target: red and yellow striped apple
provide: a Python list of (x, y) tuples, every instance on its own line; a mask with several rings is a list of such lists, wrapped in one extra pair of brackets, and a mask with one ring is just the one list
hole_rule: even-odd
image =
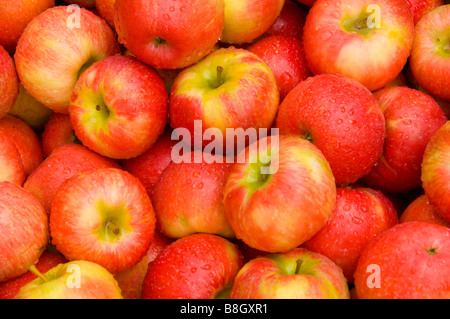
[(430, 202), (427, 195), (423, 194), (411, 202), (406, 208), (401, 215), (399, 219), (399, 223), (404, 223), (412, 221), (417, 221), (428, 222), (438, 224), (450, 228), (450, 221), (446, 220), (440, 216), (436, 210)]
[(0, 67), (1, 65), (0, 74), (0, 118), (4, 117), (11, 109), (14, 105), (18, 97), (19, 93), (19, 80), (16, 71), (15, 65), (13, 60), (6, 50), (0, 44)]

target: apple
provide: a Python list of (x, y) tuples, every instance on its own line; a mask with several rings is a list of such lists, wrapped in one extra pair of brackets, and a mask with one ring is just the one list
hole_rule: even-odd
[(237, 247), (225, 238), (212, 234), (193, 234), (178, 239), (167, 246), (149, 266), (143, 285), (142, 294), (142, 299), (206, 299), (219, 298), (227, 294), (233, 283), (234, 278), (243, 264), (243, 257)]
[(11, 1), (5, 0), (0, 0), (0, 17), (3, 17), (0, 21), (0, 45), (13, 54), (18, 41), (27, 24), (35, 17), (47, 9), (55, 6), (55, 0), (42, 0), (38, 1), (20, 0)]
[(26, 178), (23, 164), (20, 153), (17, 148), (13, 141), (6, 135), (0, 131), (0, 182), (6, 181), (22, 186)]
[(168, 96), (164, 82), (157, 72), (151, 67), (130, 56), (115, 55), (104, 59), (94, 64), (84, 71), (76, 83), (71, 97), (68, 110), (73, 129), (78, 139), (86, 146), (99, 154), (110, 158), (119, 159), (133, 158), (140, 155), (150, 148), (163, 132), (167, 122), (168, 110)]
[(135, 265), (142, 259), (149, 248), (152, 240), (155, 227), (155, 214), (149, 197), (139, 180), (124, 170), (113, 168), (101, 168), (78, 173), (63, 183), (56, 192), (51, 206), (50, 221), (50, 232), (52, 236), (52, 244), (69, 260), (86, 260), (94, 262), (104, 267), (113, 274), (123, 271)]
[(114, 10), (115, 0), (95, 0), (95, 7), (99, 13), (99, 14), (109, 25), (113, 27), (114, 25)]
[(36, 263), (46, 247), (49, 239), (49, 229), (47, 216), (42, 205), (34, 196), (19, 185), (6, 181), (0, 183), (0, 229), (2, 229), (2, 244), (0, 248), (0, 283), (24, 274), (30, 267)]
[(299, 83), (286, 97), (280, 105), (275, 126), (280, 129), (280, 134), (294, 134), (309, 140), (321, 150), (331, 167), (338, 186), (344, 186), (355, 182), (362, 177), (368, 174), (383, 152), (383, 145), (386, 134), (385, 119), (378, 101), (369, 90), (356, 80), (339, 75), (324, 74), (311, 77)]
[(121, 52), (116, 37), (105, 21), (93, 13), (84, 8), (76, 10), (65, 6), (57, 6), (47, 10), (36, 17), (28, 24), (19, 40), (14, 57), (18, 74), (21, 82), (28, 93), (45, 106), (56, 112), (66, 114), (72, 91), (78, 78), (89, 66), (95, 62)]
[(340, 268), (329, 259), (321, 254), (309, 251), (303, 248), (297, 248), (287, 252), (276, 254), (271, 254), (253, 259), (245, 264), (236, 276), (230, 295), (231, 299), (350, 299), (349, 289), (345, 278)]
[(19, 93), (15, 103), (8, 113), (9, 114), (19, 118), (26, 122), (27, 124), (37, 132), (41, 131), (53, 113), (53, 111), (40, 103), (27, 92), (24, 88), (22, 84), (19, 84)]
[(303, 8), (295, 3), (293, 0), (286, 0), (282, 9), (276, 20), (272, 26), (266, 31), (264, 35), (277, 35), (290, 36), (302, 41), (303, 31), (303, 27), (306, 21), (306, 16), (307, 14)]
[(412, 221), (418, 221), (434, 223), (450, 228), (450, 221), (446, 220), (439, 215), (436, 210), (430, 202), (427, 195), (423, 194), (411, 202), (406, 208), (400, 217), (399, 222), (404, 223)]
[(40, 276), (22, 287), (14, 299), (123, 299), (118, 285), (112, 274), (107, 271), (104, 267), (92, 262), (81, 260), (77, 260), (57, 265), (43, 274), (38, 271), (34, 271)]
[(335, 180), (329, 164), (319, 149), (308, 141), (296, 136), (289, 136), (281, 135), (262, 138), (242, 151), (246, 161), (237, 161), (229, 173), (224, 192), (224, 202), (226, 214), (229, 222), (237, 237), (253, 248), (267, 252), (285, 252), (297, 247), (308, 240), (320, 230), (331, 216), (336, 204), (336, 189)]
[(392, 87), (379, 90), (374, 94), (381, 106), (386, 122), (386, 137), (383, 148), (383, 153), (368, 175), (363, 178), (364, 182), (369, 186), (384, 192), (401, 193), (406, 193), (421, 186), (421, 165), (425, 149), (431, 136), (435, 134), (439, 128), (445, 124), (447, 119), (441, 108), (433, 98), (417, 90), (406, 87)]
[(450, 26), (450, 5), (444, 5), (436, 8), (427, 14), (416, 24), (415, 31), (414, 42), (409, 61), (412, 73), (421, 87), (432, 95), (446, 101), (450, 101), (450, 93), (448, 89), (450, 85), (450, 42), (448, 34), (448, 29)]
[(49, 119), (46, 123), (43, 131), (41, 135), (42, 153), (45, 158), (49, 156), (53, 150), (61, 146), (74, 143), (83, 144), (77, 138), (75, 134), (68, 114), (53, 113)]
[(155, 231), (150, 247), (145, 256), (134, 266), (119, 273), (114, 276), (118, 283), (124, 299), (141, 299), (143, 283), (150, 264), (154, 261), (161, 251), (171, 243), (173, 240), (163, 235), (159, 231)]
[(170, 128), (166, 128), (165, 132), (162, 134), (151, 148), (142, 154), (134, 158), (123, 160), (121, 162), (123, 169), (127, 171), (139, 179), (146, 189), (149, 195), (151, 196), (156, 185), (162, 173), (170, 163), (172, 160), (172, 148), (179, 142), (171, 138), (172, 131)]
[(342, 269), (344, 275), (349, 283), (353, 283), (353, 275), (361, 252), (367, 243), (376, 235), (398, 224), (398, 218), (397, 213), (392, 203), (385, 195), (378, 191), (368, 188), (337, 188), (337, 206), (332, 216), (321, 230), (308, 241), (302, 245), (304, 248), (321, 254), (327, 257)]
[(285, 0), (261, 0), (257, 1), (247, 0), (224, 0), (225, 6), (225, 18), (222, 33), (219, 41), (230, 44), (242, 44), (249, 43), (261, 36), (275, 23), (284, 5)]
[(261, 58), (270, 68), (275, 77), (280, 94), (280, 101), (282, 101), (291, 90), (299, 83), (312, 75), (304, 56), (302, 42), (294, 37), (286, 36), (267, 36), (258, 40), (247, 49)]
[[(257, 130), (262, 128), (266, 129), (271, 127), (276, 115), (279, 103), (279, 93), (276, 80), (269, 66), (255, 54), (247, 50), (230, 47), (218, 49), (196, 64), (181, 71), (176, 78), (172, 88), (169, 103), (169, 110), (170, 126), (175, 129), (182, 128), (186, 129), (190, 132), (191, 136), (195, 136), (195, 120), (201, 121), (202, 127), (202, 134), (209, 129), (219, 132), (224, 139), (220, 141), (225, 145), (227, 139), (234, 138), (235, 134), (227, 133), (227, 129), (241, 129), (245, 131), (251, 128)], [(203, 147), (210, 143), (205, 139), (203, 139)]]
[(119, 41), (140, 60), (145, 63), (160, 69), (175, 69), (184, 68), (197, 62), (210, 53), (220, 36), (224, 25), (224, 0), (197, 0), (193, 1), (181, 0), (174, 1), (158, 0), (152, 1), (151, 5), (145, 0), (115, 0), (114, 23)]
[(317, 0), (309, 11), (304, 28), (303, 41), (306, 59), (313, 74), (340, 74), (357, 80), (372, 91), (382, 88), (391, 82), (402, 70), (406, 63), (410, 54), (414, 36), (414, 22), (410, 9), (404, 0), (345, 0), (335, 1), (331, 3), (327, 0)]
[[(15, 295), (17, 295), (21, 287), (22, 287), (38, 277), (32, 272), (28, 271), (22, 275), (0, 283), (0, 299), (13, 299)], [(46, 251), (44, 251), (35, 265), (36, 269), (40, 272), (46, 272), (52, 268), (60, 264), (68, 262), (61, 254), (53, 253)]]
[(165, 235), (172, 238), (179, 238), (196, 233), (210, 233), (229, 238), (234, 238), (234, 233), (227, 219), (223, 199), (224, 188), (232, 165), (225, 161), (208, 163), (202, 155), (202, 162), (195, 161), (195, 152), (188, 154), (192, 159), (190, 162), (170, 163), (161, 174), (152, 194), (152, 200), (156, 214), (158, 229)]
[(4, 117), (11, 109), (14, 105), (19, 93), (19, 81), (13, 60), (6, 50), (0, 45), (0, 64), (1, 68), (0, 75), (0, 118)]
[(389, 84), (385, 86), (385, 88), (389, 87), (398, 86), (408, 86), (408, 82), (403, 72), (400, 72), (394, 80), (389, 83)]
[(355, 273), (355, 285), (357, 294), (360, 299), (448, 299), (450, 295), (450, 229), (436, 224), (425, 222), (409, 222), (399, 224), (385, 231), (372, 239), (363, 250), (360, 256)]
[(439, 215), (448, 221), (450, 221), (450, 185), (449, 181), (450, 175), (449, 165), (450, 143), (450, 121), (447, 121), (430, 139), (424, 153), (423, 157), (421, 174), (422, 186), (431, 203), (436, 209)]
[(444, 0), (406, 0), (406, 1), (410, 8), (414, 18), (414, 22), (416, 25), (418, 21), (426, 14), (436, 8), (440, 6), (444, 5)]
[(20, 119), (11, 115), (8, 115), (1, 119), (0, 120), (0, 131), (4, 133), (15, 145), (19, 153), (23, 166), (25, 177), (29, 176), (41, 163), (43, 159), (40, 140), (36, 133), (27, 123)]
[(104, 157), (86, 148), (85, 146), (77, 144), (59, 146), (30, 174), (22, 186), (31, 193), (42, 203), (48, 214), (50, 213), (51, 205), (53, 199), (56, 192), (61, 185), (65, 181), (79, 172), (100, 168), (121, 168), (115, 160)]

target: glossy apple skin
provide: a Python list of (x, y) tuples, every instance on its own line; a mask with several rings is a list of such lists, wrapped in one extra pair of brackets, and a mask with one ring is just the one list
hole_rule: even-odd
[[(50, 218), (50, 231), (52, 235), (52, 243), (68, 260), (86, 260), (94, 262), (104, 267), (113, 274), (120, 272), (133, 266), (141, 260), (149, 249), (153, 236), (156, 220), (152, 204), (145, 189), (139, 180), (124, 170), (113, 168), (103, 168), (78, 173), (61, 185), (56, 193), (52, 202)], [(111, 223), (118, 227), (117, 233), (107, 228)]]
[(64, 145), (54, 150), (28, 177), (22, 186), (30, 192), (41, 202), (48, 213), (50, 213), (51, 203), (56, 192), (62, 183), (79, 172), (100, 168), (106, 168), (110, 167), (117, 168), (121, 168), (115, 160), (104, 157), (88, 149), (84, 146), (75, 144)]
[(433, 223), (441, 225), (450, 228), (450, 221), (446, 220), (439, 215), (436, 210), (430, 202), (427, 195), (423, 194), (410, 203), (406, 208), (400, 217), (399, 221), (402, 223), (413, 221), (420, 221)]
[(232, 165), (223, 158), (223, 163), (208, 163), (203, 159), (201, 163), (194, 162), (195, 154), (190, 153), (191, 163), (179, 163), (171, 162), (162, 173), (153, 191), (152, 198), (160, 232), (171, 238), (179, 238), (196, 233), (210, 233), (229, 238), (234, 238), (234, 232), (227, 219), (223, 199), (224, 188)]
[(163, 235), (159, 231), (155, 231), (150, 247), (145, 256), (141, 260), (140, 262), (130, 268), (119, 273), (114, 276), (118, 283), (121, 290), (122, 295), (124, 299), (141, 299), (143, 283), (149, 266), (156, 258), (173, 240)]
[[(44, 274), (49, 281), (45, 283), (42, 279), (38, 278), (25, 285), (13, 299), (122, 299), (120, 288), (117, 283), (112, 274), (107, 271), (104, 267), (92, 262), (81, 260), (76, 260), (55, 266)], [(74, 280), (70, 277), (75, 275), (75, 272), (80, 275), (80, 288), (75, 287), (71, 288), (68, 283)]]
[[(163, 80), (153, 68), (129, 56), (116, 55), (102, 60), (89, 67), (79, 78), (74, 88), (68, 109), (72, 126), (77, 137), (84, 145), (101, 155), (116, 159), (126, 159), (138, 156), (150, 148), (163, 132), (167, 122), (168, 110), (168, 95)], [(97, 109), (98, 106), (106, 109)]]
[(421, 186), (421, 165), (425, 149), (430, 139), (442, 125), (446, 124), (447, 118), (441, 108), (432, 97), (412, 88), (402, 87), (394, 87), (380, 90), (374, 94), (379, 102), (386, 121), (386, 137), (383, 148), (383, 153), (368, 175), (363, 178), (364, 182), (369, 186), (384, 192), (401, 193), (406, 193)]
[(414, 19), (414, 23), (417, 24), (417, 23), (424, 15), (438, 7), (444, 5), (444, 0), (405, 0), (409, 6), (413, 15)]
[(224, 0), (225, 4), (225, 18), (221, 38), (220, 36), (220, 41), (231, 44), (241, 44), (250, 43), (257, 38), (262, 35), (274, 24), (280, 13), (284, 5), (285, 0), (262, 0), (258, 1), (244, 0)]
[[(244, 150), (245, 154), (245, 163), (237, 162), (232, 168), (227, 180), (224, 193), (224, 203), (227, 216), (237, 238), (242, 240), (249, 246), (262, 251), (271, 252), (285, 252), (299, 246), (309, 239), (322, 228), (331, 216), (336, 204), (336, 190), (335, 181), (329, 165), (325, 158), (318, 148), (308, 141), (296, 136), (273, 136), (258, 140), (256, 147), (250, 146)], [(272, 174), (268, 174), (265, 181), (260, 172), (262, 164), (256, 160), (258, 154), (268, 154), (268, 149), (272, 155), (271, 164), (278, 163), (278, 170)], [(275, 138), (279, 141), (276, 145)]]
[[(326, 0), (318, 0), (314, 4), (308, 14), (304, 28), (303, 40), (306, 58), (313, 74), (340, 74), (357, 80), (372, 91), (382, 88), (392, 81), (403, 68), (407, 62), (412, 46), (414, 34), (414, 24), (411, 12), (404, 0), (339, 0), (332, 3)], [(381, 28), (366, 28), (363, 36), (352, 28), (360, 18), (366, 18), (371, 15), (372, 11), (365, 13), (369, 5), (378, 5), (381, 10), (380, 15)], [(349, 24), (344, 26), (344, 22)]]
[[(226, 128), (241, 128), (245, 130), (249, 128), (270, 128), (275, 118), (279, 102), (279, 93), (274, 75), (268, 66), (256, 55), (244, 49), (228, 48), (220, 48), (195, 65), (185, 69), (179, 73), (173, 85), (170, 97), (169, 110), (170, 124), (172, 128), (186, 128), (194, 137), (194, 120), (201, 120), (203, 132), (209, 128), (214, 128), (220, 130), (224, 138), (223, 144), (226, 145)], [(216, 87), (218, 65), (223, 68), (222, 77), (223, 81), (222, 85)], [(204, 141), (204, 146), (210, 143), (210, 141)]]
[(95, 0), (95, 7), (99, 13), (102, 18), (111, 26), (114, 26), (114, 8), (115, 0)]
[[(224, 23), (224, 0), (199, 0), (189, 1), (185, 0), (169, 1), (164, 0), (152, 1), (151, 6), (146, 0), (116, 0), (115, 5), (114, 24), (119, 37), (119, 41), (140, 60), (159, 69), (171, 69), (184, 68), (197, 62), (210, 53), (220, 36)], [(164, 39), (164, 43), (159, 43), (158, 39)], [(185, 36), (187, 31), (190, 36)], [(187, 25), (190, 31), (186, 30)]]
[(15, 145), (20, 155), (26, 177), (30, 175), (41, 163), (43, 160), (41, 145), (39, 138), (35, 131), (24, 121), (16, 117), (8, 115), (1, 119), (0, 120), (0, 129)]
[(414, 42), (409, 61), (412, 73), (422, 88), (430, 94), (446, 101), (450, 101), (450, 93), (448, 89), (450, 85), (450, 52), (447, 31), (450, 26), (450, 5), (445, 5), (437, 8), (427, 14), (416, 24), (415, 31)]
[(367, 188), (357, 188), (353, 189), (343, 188), (337, 188), (337, 206), (332, 216), (318, 233), (303, 245), (307, 249), (321, 254), (329, 258), (341, 268), (349, 284), (353, 282), (353, 275), (361, 252), (367, 243), (376, 235), (398, 224), (398, 218), (396, 210), (390, 200), (380, 192)]
[(450, 221), (450, 195), (450, 183), (448, 182), (450, 177), (449, 163), (450, 145), (450, 123), (448, 120), (430, 139), (424, 153), (422, 164), (422, 172), (421, 174), (422, 186), (431, 203), (436, 209), (439, 214), (445, 219)]
[(302, 41), (303, 27), (306, 21), (306, 13), (304, 9), (298, 5), (292, 0), (286, 0), (284, 5), (274, 24), (266, 31), (264, 35), (277, 35), (290, 36)]
[[(19, 276), (4, 282), (0, 282), (0, 299), (13, 299), (15, 295), (17, 295), (21, 287), (22, 287), (38, 277), (30, 271), (27, 272)], [(52, 268), (59, 264), (69, 262), (60, 254), (52, 253), (44, 251), (35, 265), (38, 271), (42, 273), (45, 273)]]
[(19, 94), (19, 80), (17, 75), (15, 66), (14, 62), (12, 58), (4, 48), (0, 44), (0, 64), (1, 68), (0, 75), (0, 118), (4, 117), (12, 108)]
[(243, 266), (243, 257), (237, 247), (225, 238), (211, 234), (192, 234), (176, 240), (165, 248), (150, 265), (144, 281), (142, 295), (142, 299), (213, 299), (225, 289), (230, 288), (239, 269)]
[(14, 1), (2, 0), (0, 3), (0, 17), (6, 17), (0, 20), (0, 45), (5, 47), (11, 54), (13, 54), (18, 41), (27, 24), (35, 17), (47, 9), (55, 5), (55, 0), (20, 0)]
[(2, 245), (0, 249), (0, 263), (2, 266), (0, 269), (0, 282), (6, 281), (23, 274), (28, 270), (30, 266), (35, 264), (45, 249), (49, 238), (49, 232), (48, 219), (44, 209), (40, 202), (31, 194), (20, 186), (9, 182), (0, 182), (0, 224), (3, 231), (2, 240)]
[(330, 164), (338, 186), (350, 184), (369, 173), (371, 169), (383, 152), (383, 146), (386, 133), (384, 116), (378, 102), (370, 91), (356, 80), (339, 75), (322, 74), (311, 77), (299, 83), (286, 97), (280, 105), (275, 126), (280, 129), (280, 134), (293, 134), (310, 139), (322, 152)]
[[(309, 251), (303, 248), (297, 248), (282, 254), (271, 254), (251, 260), (242, 267), (235, 279), (230, 295), (232, 299), (349, 299), (350, 295), (346, 280), (340, 268), (329, 259), (321, 254)], [(302, 260), (302, 266), (296, 274), (297, 260)]]
[(151, 196), (154, 188), (163, 172), (172, 160), (172, 147), (179, 142), (176, 140), (172, 140), (171, 136), (172, 130), (166, 128), (166, 132), (162, 134), (151, 148), (142, 154), (134, 158), (121, 161), (121, 164), (124, 169), (139, 179), (146, 189), (149, 195)]
[(86, 9), (80, 8), (80, 28), (76, 27), (71, 28), (66, 25), (74, 13), (65, 6), (57, 6), (47, 10), (31, 21), (25, 29), (18, 43), (15, 55), (16, 68), (21, 82), (27, 91), (42, 104), (58, 113), (67, 113), (71, 94), (79, 75), (86, 67), (95, 62), (121, 52), (114, 33), (104, 20)]
[(266, 36), (249, 46), (248, 50), (261, 58), (270, 68), (275, 77), (280, 94), (280, 101), (282, 101), (291, 90), (299, 83), (312, 75), (307, 63), (304, 55), (302, 42), (294, 37), (286, 36)]
[[(355, 284), (357, 295), (361, 299), (448, 299), (450, 295), (450, 229), (440, 225), (424, 222), (409, 222), (396, 225), (372, 239), (362, 252), (355, 273)], [(375, 272), (368, 267), (376, 264), (379, 268), (379, 288), (370, 288), (366, 283), (372, 281), (370, 277)]]
[(13, 142), (8, 136), (1, 132), (0, 133), (0, 150), (1, 148), (0, 157), (0, 181), (6, 181), (22, 186), (26, 178), (24, 169), (20, 153), (17, 148)]
[[(70, 117), (68, 114), (54, 113), (49, 119), (47, 123), (45, 124), (44, 129), (41, 135), (42, 154), (46, 158), (50, 155), (53, 150), (59, 147), (64, 145), (76, 143), (77, 139), (71, 124)], [(78, 142), (80, 145), (81, 143), (79, 140)]]

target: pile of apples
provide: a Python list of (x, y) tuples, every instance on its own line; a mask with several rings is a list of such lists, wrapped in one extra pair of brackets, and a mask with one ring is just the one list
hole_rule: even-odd
[(137, 299), (301, 299), (450, 298), (450, 61), (450, 3), (443, 0), (74, 0), (0, 1), (0, 299), (56, 298)]

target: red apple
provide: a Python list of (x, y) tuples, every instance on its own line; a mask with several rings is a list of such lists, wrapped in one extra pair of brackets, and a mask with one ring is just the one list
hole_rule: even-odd
[(100, 16), (111, 26), (113, 27), (114, 25), (114, 8), (115, 0), (95, 0), (95, 7), (98, 11)]
[(23, 31), (28, 23), (35, 17), (47, 9), (55, 5), (55, 0), (41, 0), (37, 1), (21, 0), (10, 1), (8, 0), (0, 0), (0, 17), (3, 17), (0, 21), (0, 45), (2, 46), (12, 54)]
[(204, 299), (217, 298), (227, 294), (233, 283), (234, 278), (243, 264), (242, 254), (234, 244), (219, 236), (211, 234), (192, 234), (179, 239), (167, 246), (150, 265), (144, 281), (142, 295), (142, 299)]
[(431, 203), (436, 209), (439, 215), (441, 215), (446, 220), (450, 221), (450, 168), (449, 164), (450, 148), (450, 121), (447, 121), (430, 139), (423, 156), (421, 175), (422, 186)]
[(149, 195), (151, 196), (154, 188), (160, 176), (172, 160), (172, 147), (179, 142), (175, 140), (172, 140), (171, 136), (172, 130), (166, 129), (165, 133), (159, 137), (159, 138), (151, 148), (139, 156), (130, 159), (124, 160), (121, 163), (124, 169), (139, 179), (146, 189)]
[(7, 181), (19, 185), (23, 185), (26, 177), (20, 153), (15, 145), (11, 139), (6, 135), (0, 131), (0, 182)]
[(406, 1), (410, 8), (414, 18), (414, 22), (416, 25), (418, 21), (426, 14), (436, 8), (440, 6), (444, 5), (444, 0), (406, 0)]
[(306, 59), (312, 72), (316, 74), (340, 74), (357, 80), (372, 91), (382, 88), (391, 82), (401, 72), (407, 61), (410, 54), (414, 36), (414, 23), (410, 9), (404, 0), (341, 0), (330, 2), (326, 0), (317, 0), (309, 11), (304, 28), (303, 40)]
[[(7, 281), (0, 283), (0, 299), (13, 299), (15, 295), (17, 295), (21, 287), (22, 287), (38, 277), (31, 271), (27, 271), (27, 272), (19, 276)], [(59, 264), (69, 262), (60, 254), (53, 253), (46, 251), (44, 251), (35, 265), (36, 269), (42, 273), (44, 273), (48, 271)]]
[(285, 252), (299, 246), (316, 234), (331, 216), (336, 204), (336, 190), (335, 181), (328, 162), (318, 148), (308, 141), (296, 136), (281, 136), (262, 138), (244, 150), (245, 161), (239, 161), (234, 164), (228, 177), (224, 193), (224, 201), (226, 214), (237, 238), (242, 240), (249, 246), (262, 251), (271, 252)]
[(95, 62), (120, 52), (115, 35), (105, 21), (93, 13), (83, 8), (72, 10), (66, 6), (56, 6), (45, 11), (31, 21), (25, 29), (18, 43), (15, 58), (17, 70), (21, 82), (27, 91), (42, 104), (59, 113), (67, 113), (71, 94), (77, 80), (84, 70)]
[(297, 248), (285, 253), (275, 254), (271, 254), (253, 259), (244, 265), (236, 276), (230, 295), (231, 299), (350, 299), (349, 287), (341, 269), (328, 258), (318, 253), (312, 252), (302, 248)]
[(167, 236), (173, 238), (179, 238), (196, 233), (210, 233), (233, 239), (234, 233), (227, 219), (223, 201), (223, 194), (228, 175), (232, 165), (227, 163), (224, 157), (223, 162), (206, 162), (203, 156), (201, 162), (194, 161), (195, 153), (188, 155), (193, 159), (189, 162), (176, 163), (172, 161), (162, 173), (153, 191), (152, 199), (160, 231)]
[(370, 172), (370, 170), (382, 154), (384, 141), (386, 133), (384, 116), (379, 104), (371, 92), (356, 80), (339, 75), (324, 75), (317, 75), (299, 83), (287, 96), (281, 104), (277, 116), (276, 125), (280, 130), (280, 134), (294, 134), (310, 140), (321, 150), (331, 166), (337, 185), (341, 186), (353, 183)]
[(6, 281), (26, 273), (29, 268), (36, 263), (46, 247), (49, 239), (49, 229), (47, 216), (43, 207), (39, 201), (31, 194), (20, 186), (9, 182), (0, 182), (0, 224), (2, 231), (2, 244), (0, 248), (0, 282)]
[(114, 24), (119, 37), (119, 41), (140, 60), (159, 69), (173, 69), (184, 68), (197, 62), (210, 53), (220, 36), (224, 23), (224, 0), (178, 0), (174, 1), (158, 0), (154, 1), (150, 4), (145, 0), (117, 0), (115, 3)]
[(11, 109), (14, 105), (19, 93), (19, 82), (15, 67), (13, 60), (6, 50), (0, 45), (0, 67), (1, 65), (0, 74), (0, 118), (4, 117)]
[(157, 231), (155, 231), (150, 248), (140, 262), (130, 268), (119, 273), (114, 276), (118, 283), (124, 299), (141, 299), (143, 283), (149, 266), (164, 248), (172, 242), (172, 239), (168, 238)]
[(52, 202), (50, 218), (50, 231), (52, 238), (52, 244), (69, 260), (85, 260), (94, 262), (104, 267), (113, 274), (123, 271), (137, 264), (144, 256), (150, 247), (155, 227), (155, 216), (150, 199), (145, 189), (139, 180), (124, 170), (113, 168), (102, 168), (78, 173), (61, 185), (56, 193)]
[(65, 114), (58, 113), (54, 113), (49, 119), (45, 125), (44, 130), (41, 135), (42, 153), (45, 158), (49, 156), (53, 150), (59, 147), (64, 145), (76, 143), (81, 144), (81, 143), (77, 138), (72, 127), (69, 115)]
[(102, 156), (92, 151), (81, 145), (75, 144), (64, 145), (54, 150), (39, 166), (33, 173), (29, 175), (23, 186), (37, 198), (41, 202), (48, 213), (50, 213), (51, 205), (54, 196), (56, 192), (61, 185), (65, 181), (79, 172), (100, 168), (108, 168), (106, 167), (120, 168), (116, 161)]
[(270, 68), (275, 77), (280, 94), (280, 100), (282, 101), (291, 90), (299, 83), (312, 75), (305, 58), (301, 40), (288, 36), (266, 36), (252, 44), (248, 49), (248, 50), (261, 58)]
[(365, 183), (371, 187), (385, 192), (400, 193), (405, 193), (421, 186), (421, 165), (424, 152), (430, 138), (440, 127), (446, 123), (447, 119), (443, 111), (433, 98), (417, 90), (406, 87), (390, 87), (378, 91), (374, 94), (381, 106), (386, 122), (386, 136), (383, 153), (368, 175), (363, 178)]
[(39, 277), (22, 287), (19, 292), (14, 299), (122, 299), (120, 287), (118, 285), (112, 274), (107, 271), (104, 267), (92, 262), (81, 260), (77, 260), (58, 265), (44, 273), (36, 272)]
[[(234, 138), (235, 134), (227, 133), (227, 129), (250, 129), (270, 128), (275, 118), (279, 102), (279, 93), (274, 75), (268, 66), (256, 55), (244, 49), (228, 48), (221, 48), (193, 66), (185, 69), (179, 73), (173, 85), (170, 97), (169, 114), (171, 127), (175, 129), (183, 128), (188, 130), (191, 136), (195, 136), (195, 120), (199, 120), (202, 125), (201, 135), (209, 129), (219, 133), (224, 139), (219, 141), (225, 145), (227, 139)], [(203, 138), (203, 147), (210, 142)]]
[(408, 83), (406, 78), (402, 71), (400, 72), (394, 80), (389, 83), (389, 84), (385, 86), (385, 88), (389, 87), (398, 86), (408, 86)]
[(35, 131), (24, 121), (16, 117), (8, 115), (0, 120), (0, 131), (4, 133), (15, 145), (20, 155), (26, 177), (30, 175), (41, 163), (43, 160), (41, 145), (39, 138)]
[(399, 221), (402, 223), (413, 221), (417, 221), (428, 222), (438, 224), (450, 228), (450, 221), (446, 220), (439, 215), (436, 210), (430, 202), (427, 195), (423, 194), (410, 203), (406, 208), (403, 213), (400, 217)]
[(369, 188), (356, 188), (352, 189), (344, 188), (337, 188), (337, 206), (332, 216), (321, 230), (313, 237), (303, 245), (304, 248), (322, 254), (330, 259), (341, 268), (348, 282), (352, 283), (354, 279), (353, 275), (361, 252), (367, 243), (376, 235), (398, 224), (398, 218), (396, 210), (390, 200), (380, 192), (374, 190)]
[(153, 68), (132, 57), (116, 55), (93, 64), (81, 75), (74, 87), (68, 110), (73, 129), (78, 139), (86, 146), (99, 154), (110, 158), (119, 159), (133, 158), (140, 155), (150, 148), (163, 132), (167, 121), (168, 109), (168, 95), (163, 80)]
[(410, 222), (397, 225), (374, 237), (362, 252), (355, 273), (355, 285), (357, 294), (360, 299), (448, 299), (450, 295), (450, 229), (440, 225), (424, 222)]
[(306, 21), (306, 16), (307, 14), (303, 8), (298, 5), (292, 0), (286, 0), (282, 9), (278, 17), (274, 23), (265, 33), (265, 35), (276, 35), (291, 36), (296, 38), (302, 42), (303, 31), (303, 27)]
[(450, 27), (450, 5), (446, 5), (438, 7), (427, 14), (416, 24), (415, 31), (414, 42), (409, 61), (412, 73), (417, 81), (424, 90), (437, 97), (446, 101), (450, 101), (450, 92), (447, 87), (450, 87), (450, 41), (448, 35), (448, 30)]

